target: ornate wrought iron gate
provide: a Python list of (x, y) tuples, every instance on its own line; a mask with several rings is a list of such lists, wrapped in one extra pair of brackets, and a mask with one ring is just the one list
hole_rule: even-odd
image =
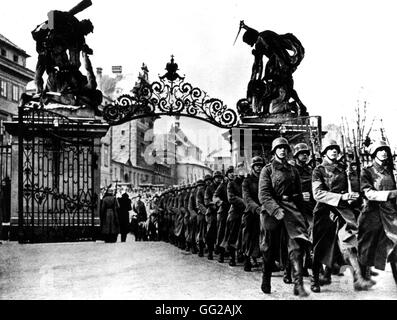
[(19, 127), (22, 131), (19, 137), (19, 236), (20, 242), (54, 242), (92, 240), (95, 234), (94, 221), (94, 213), (96, 209), (97, 195), (93, 192), (94, 188), (93, 170), (95, 161), (93, 155), (94, 142), (92, 138), (86, 138), (84, 126), (78, 121), (74, 121), (64, 116), (40, 108), (30, 109), (20, 108), (19, 119)]

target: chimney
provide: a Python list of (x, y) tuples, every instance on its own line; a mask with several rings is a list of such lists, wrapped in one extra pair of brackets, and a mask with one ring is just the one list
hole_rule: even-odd
[(112, 66), (112, 72), (115, 76), (117, 80), (118, 79), (122, 78), (122, 66)]

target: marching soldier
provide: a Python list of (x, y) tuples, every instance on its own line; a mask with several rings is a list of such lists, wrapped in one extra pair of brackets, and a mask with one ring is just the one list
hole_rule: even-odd
[(183, 249), (181, 250), (185, 249), (185, 235), (184, 230), (185, 232), (184, 218), (185, 214), (184, 201), (186, 194), (186, 187), (184, 186), (180, 186), (177, 198), (176, 205), (176, 214), (177, 212), (175, 227), (175, 235), (177, 238), (178, 244), (178, 248)]
[(245, 209), (245, 205), (244, 201), (242, 197), (242, 184), (245, 177), (243, 171), (239, 169), (238, 165), (237, 175), (234, 179), (230, 179), (227, 185), (227, 194), (228, 200), (231, 205), (228, 214), (226, 223), (226, 227), (224, 239), (221, 245), (224, 249), (230, 253), (230, 257), (229, 266), (236, 266), (236, 253), (239, 233), (241, 224), (241, 220), (243, 213)]
[(244, 271), (250, 272), (252, 267), (251, 261), (251, 257), (255, 259), (259, 256), (259, 222), (260, 204), (258, 198), (258, 185), (260, 173), (264, 164), (262, 157), (257, 156), (252, 159), (251, 172), (244, 180), (242, 184), (242, 194), (246, 207), (242, 217), (242, 243), (241, 248), (244, 254), (245, 259), (244, 264)]
[(314, 292), (320, 292), (319, 274), (322, 263), (332, 269), (335, 247), (339, 245), (342, 254), (346, 263), (353, 267), (354, 290), (368, 290), (373, 284), (363, 278), (357, 255), (357, 237), (358, 227), (354, 211), (350, 206), (349, 202), (356, 200), (360, 197), (359, 193), (355, 192), (348, 193), (348, 180), (346, 172), (344, 168), (338, 161), (338, 157), (340, 153), (340, 147), (333, 139), (324, 144), (322, 152), (323, 162), (313, 170), (312, 185), (314, 198), (317, 203), (314, 210), (313, 241), (313, 275), (311, 289)]
[(183, 204), (184, 212), (185, 212), (184, 217), (184, 231), (185, 245), (185, 249), (188, 253), (189, 252), (191, 248), (191, 242), (189, 238), (189, 235), (191, 231), (190, 217), (189, 204), (190, 195), (192, 187), (193, 186), (189, 185), (186, 188)]
[(167, 208), (169, 220), (168, 231), (168, 237), (170, 241), (170, 243), (175, 245), (176, 244), (176, 240), (174, 231), (175, 225), (175, 211), (176, 193), (176, 189), (171, 187), (170, 191), (169, 200), (168, 198)]
[[(313, 170), (308, 161), (309, 160), (310, 150), (306, 143), (298, 143), (294, 148), (295, 166), (298, 171), (300, 178), (301, 182), (302, 194), (303, 198), (302, 207), (302, 213), (307, 223), (310, 239), (312, 239), (313, 217), (313, 211), (316, 203), (315, 203), (312, 192), (312, 172)], [(307, 267), (311, 266), (311, 261), (310, 250), (306, 254), (306, 261), (304, 270), (304, 274), (308, 275), (307, 271)]]
[(198, 189), (198, 183), (196, 182), (193, 186), (189, 196), (188, 205), (188, 210), (190, 214), (189, 225), (189, 233), (187, 239), (187, 241), (190, 245), (192, 254), (197, 254), (197, 246), (196, 242), (197, 230), (197, 219), (198, 215), (197, 211), (198, 211), (196, 204), (196, 197)]
[(198, 180), (197, 183), (198, 189), (196, 195), (196, 203), (198, 216), (197, 217), (197, 232), (196, 241), (199, 247), (199, 251), (198, 256), (203, 258), (204, 254), (206, 230), (207, 229), (205, 215), (206, 217), (206, 208), (204, 198), (205, 195), (206, 181), (212, 181), (212, 177), (210, 175), (206, 175), (204, 180)]
[(208, 251), (208, 260), (213, 260), (214, 246), (216, 241), (217, 233), (217, 213), (218, 207), (213, 201), (213, 197), (215, 192), (217, 188), (223, 180), (223, 174), (219, 171), (215, 171), (213, 175), (213, 181), (206, 179), (207, 186), (205, 190), (204, 198), (204, 202), (207, 209), (206, 214), (207, 229), (206, 236), (205, 240), (207, 245)]
[(309, 296), (303, 285), (303, 257), (310, 243), (306, 222), (301, 212), (302, 194), (300, 177), (296, 168), (287, 162), (287, 155), (291, 150), (287, 140), (281, 137), (274, 140), (272, 144), (272, 152), (274, 156), (272, 162), (264, 167), (260, 175), (259, 184), (259, 200), (262, 205), (261, 216), (261, 246), (264, 264), (263, 269), (263, 275), (261, 288), (263, 292), (267, 294), (271, 292), (271, 276), (273, 263), (279, 252), (286, 247), (289, 254), (285, 255), (284, 251), (279, 258), (283, 264), (289, 259), (293, 267), (294, 283), (294, 287), (293, 294), (302, 297)]
[(228, 212), (230, 208), (230, 204), (228, 200), (227, 193), (227, 188), (228, 182), (234, 180), (234, 167), (230, 166), (226, 172), (226, 177), (221, 183), (216, 190), (214, 194), (214, 201), (218, 204), (219, 208), (217, 214), (217, 234), (216, 247), (219, 253), (219, 262), (222, 263), (224, 262), (224, 258), (225, 250), (221, 245), (225, 235), (226, 223)]
[(380, 270), (385, 270), (386, 262), (390, 262), (394, 278), (397, 284), (397, 209), (396, 201), (397, 194), (393, 160), (390, 148), (384, 141), (374, 142), (370, 149), (370, 153), (373, 160), (373, 164), (362, 170), (361, 177), (361, 189), (365, 196), (365, 204), (358, 220), (358, 253), (364, 279), (374, 282), (370, 277), (371, 273), (370, 267), (373, 266)]

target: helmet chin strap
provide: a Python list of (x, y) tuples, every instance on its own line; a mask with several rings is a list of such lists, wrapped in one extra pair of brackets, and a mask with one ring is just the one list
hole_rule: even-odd
[(327, 154), (326, 156), (331, 162), (335, 163), (337, 159), (335, 158), (336, 159), (331, 159)]

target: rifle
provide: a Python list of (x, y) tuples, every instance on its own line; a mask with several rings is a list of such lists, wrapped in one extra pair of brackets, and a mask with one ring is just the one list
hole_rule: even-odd
[(357, 143), (355, 137), (355, 133), (353, 129), (353, 157), (354, 155), (353, 164), (354, 162), (357, 168), (356, 167), (356, 171), (358, 184), (358, 192), (362, 191), (361, 190), (360, 178), (361, 172), (361, 166), (360, 159), (358, 153), (357, 147)]
[(311, 161), (310, 161), (312, 165), (313, 169), (315, 169), (317, 164), (315, 152), (312, 129), (310, 125), (306, 124), (309, 129), (310, 140), (311, 154)]

